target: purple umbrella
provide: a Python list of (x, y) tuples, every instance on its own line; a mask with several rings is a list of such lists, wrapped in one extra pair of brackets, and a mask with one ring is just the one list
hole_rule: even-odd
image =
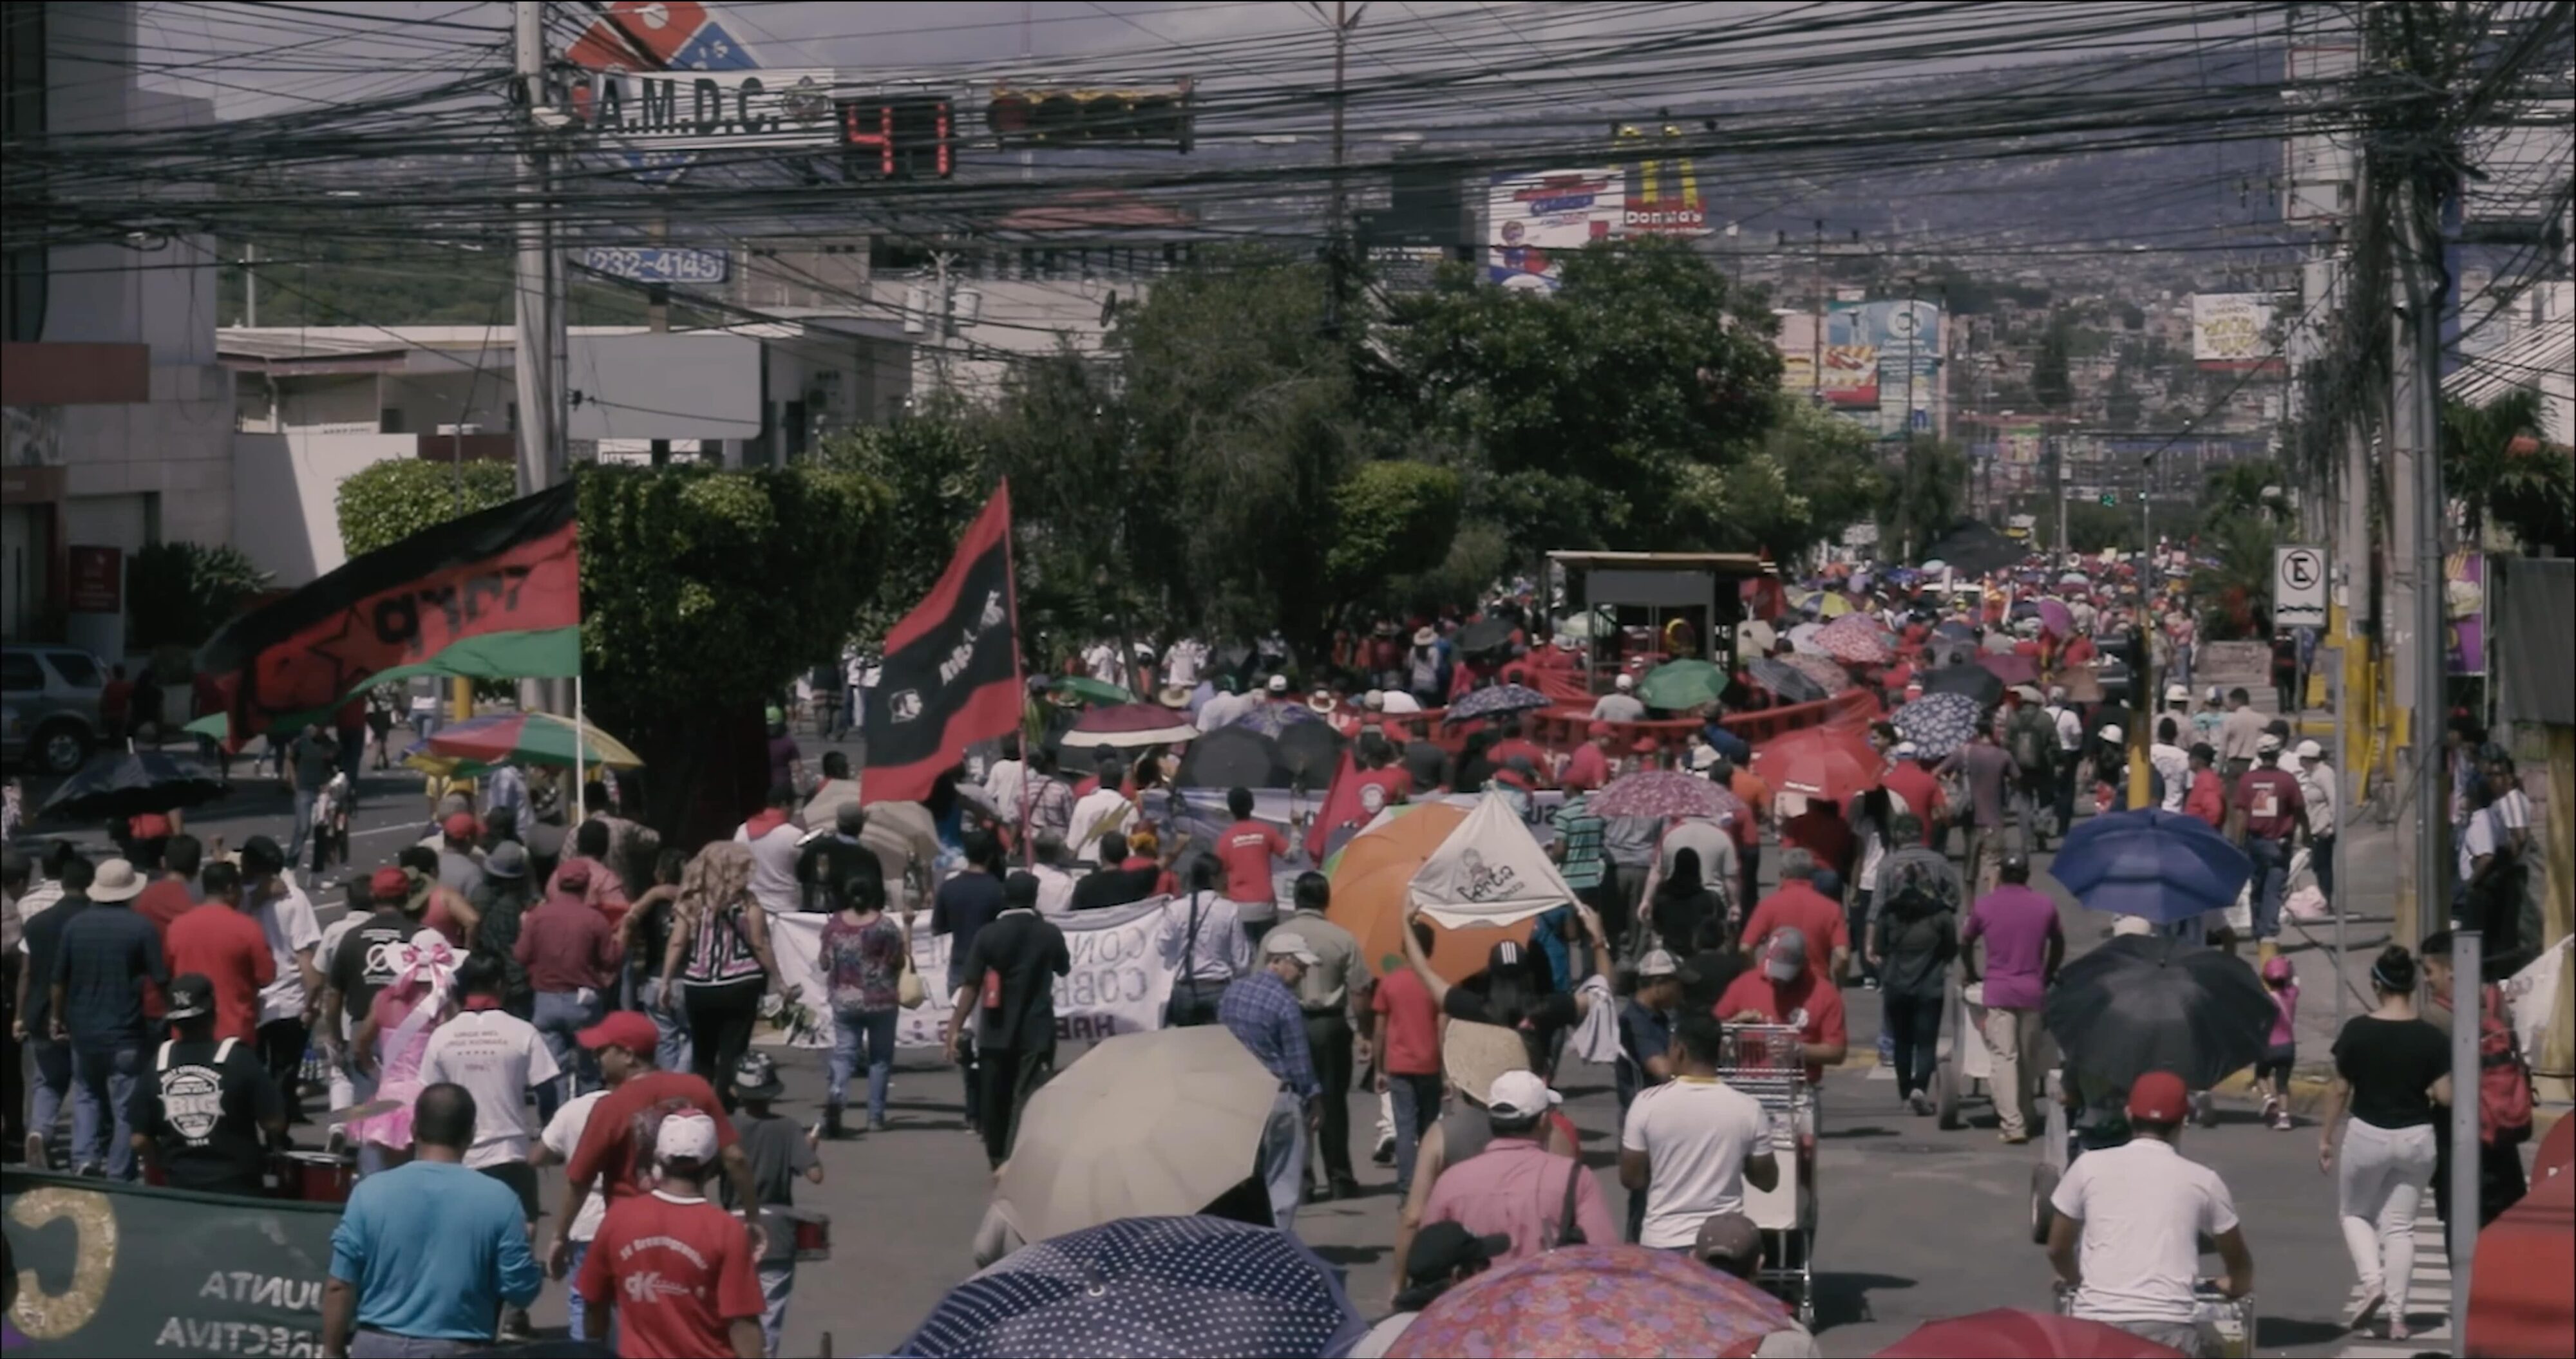
[(2071, 612), (2066, 604), (2056, 599), (2043, 599), (2038, 602), (2038, 615), (2044, 628), (2052, 634), (2062, 638), (2071, 635), (2073, 631), (2073, 620)]

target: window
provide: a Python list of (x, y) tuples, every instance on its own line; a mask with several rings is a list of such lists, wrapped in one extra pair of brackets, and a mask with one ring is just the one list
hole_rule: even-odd
[(401, 434), (411, 432), (407, 429), (405, 412), (400, 407), (385, 407), (380, 409), (379, 432), (386, 434)]
[(42, 668), (31, 654), (10, 652), (0, 657), (0, 686), (9, 691), (39, 691), (46, 685)]
[(96, 688), (104, 685), (104, 677), (93, 659), (84, 652), (64, 650), (47, 650), (44, 655), (46, 661), (66, 685), (78, 689)]

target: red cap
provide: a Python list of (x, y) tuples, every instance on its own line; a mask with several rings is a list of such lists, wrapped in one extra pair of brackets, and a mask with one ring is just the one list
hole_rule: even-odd
[(371, 894), (375, 899), (385, 901), (396, 901), (404, 899), (410, 891), (410, 879), (402, 868), (394, 866), (384, 866), (374, 871), (369, 880)]
[(448, 815), (441, 824), (444, 835), (451, 839), (469, 841), (476, 837), (479, 827), (472, 814), (460, 811)]
[(2182, 1077), (2172, 1072), (2156, 1071), (2139, 1076), (2132, 1084), (2127, 1101), (2127, 1115), (2131, 1121), (2172, 1125), (2181, 1123), (2188, 1114), (2188, 1094)]
[(1633, 753), (1640, 754), (1651, 754), (1656, 752), (1659, 748), (1658, 744), (1652, 737), (1638, 739), (1632, 748)]
[(650, 1055), (655, 1051), (658, 1038), (656, 1026), (650, 1018), (635, 1011), (614, 1011), (607, 1014), (600, 1023), (580, 1031), (577, 1036), (582, 1047), (593, 1051), (614, 1046), (638, 1055)]
[(553, 882), (557, 890), (572, 894), (581, 894), (589, 889), (591, 878), (590, 869), (586, 864), (575, 862), (566, 864), (559, 869)]
[(1602, 721), (1594, 721), (1589, 724), (1586, 735), (1591, 738), (1598, 738), (1613, 735), (1613, 730), (1609, 723)]

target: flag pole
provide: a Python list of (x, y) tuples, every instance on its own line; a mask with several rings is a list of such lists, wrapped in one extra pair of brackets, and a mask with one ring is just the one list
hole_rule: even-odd
[(584, 766), (586, 747), (586, 719), (582, 678), (578, 670), (573, 678), (573, 697), (575, 736), (574, 763), (574, 792), (576, 807), (575, 826), (586, 820), (586, 776)]

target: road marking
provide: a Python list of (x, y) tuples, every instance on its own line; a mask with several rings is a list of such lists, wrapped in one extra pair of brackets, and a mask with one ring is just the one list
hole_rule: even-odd
[[(2444, 1250), (2444, 1233), (2439, 1218), (2423, 1212), (2414, 1225), (2415, 1262), (2410, 1274), (2408, 1313), (2418, 1317), (2439, 1316), (2438, 1323), (2415, 1333), (2406, 1341), (2391, 1341), (2358, 1334), (2337, 1351), (2339, 1359), (2407, 1359), (2426, 1352), (2449, 1353), (2454, 1351), (2449, 1315), (2452, 1292), (2451, 1273)], [(2361, 1288), (2357, 1281), (2347, 1297), (2347, 1308), (2359, 1300)]]

